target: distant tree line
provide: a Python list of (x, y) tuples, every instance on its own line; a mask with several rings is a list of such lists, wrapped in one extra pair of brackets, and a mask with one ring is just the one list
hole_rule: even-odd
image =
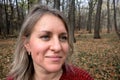
[(101, 38), (100, 33), (102, 30), (103, 29), (107, 29), (107, 33), (109, 33), (114, 30), (115, 30), (120, 40), (120, 1), (118, 0), (0, 0), (0, 38), (7, 38), (10, 36), (17, 36), (21, 27), (21, 25), (24, 20), (25, 16), (29, 11), (30, 7), (36, 3), (44, 4), (57, 9), (63, 12), (67, 17), (70, 27), (72, 38), (71, 38), (73, 42), (75, 42), (74, 33), (75, 31), (79, 31), (82, 29), (84, 29), (90, 33), (93, 33), (94, 35), (93, 37), (97, 39)]

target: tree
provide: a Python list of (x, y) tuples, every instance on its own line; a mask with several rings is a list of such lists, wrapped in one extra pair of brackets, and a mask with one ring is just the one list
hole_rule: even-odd
[(21, 22), (20, 24), (21, 20), (20, 22), (21, 19), (20, 18), (20, 13), (18, 4), (18, 0), (15, 0), (16, 6), (16, 12), (17, 16), (16, 21), (16, 30), (20, 30), (19, 25), (20, 27)]
[(65, 1), (63, 0), (62, 1), (62, 11), (64, 14), (64, 5)]
[(76, 8), (77, 16), (77, 20), (76, 21), (77, 25), (76, 28), (77, 26), (79, 31), (81, 27), (81, 11), (80, 4), (81, 6), (81, 0), (80, 1), (78, 0), (77, 0), (78, 12)]
[(58, 9), (59, 11), (60, 9), (60, 0), (54, 0), (54, 8)]
[(107, 13), (108, 11), (107, 17), (108, 15), (107, 20), (107, 33), (110, 33), (110, 11), (109, 4), (110, 0), (107, 0)]
[(97, 11), (96, 9), (97, 13), (96, 11), (95, 21), (94, 34), (94, 38), (97, 39), (101, 38), (100, 35), (100, 23), (101, 11), (102, 4), (102, 0), (98, 0)]
[(87, 32), (88, 30), (90, 34), (91, 32), (92, 20), (93, 7), (93, 0), (89, 0), (88, 5), (89, 3), (89, 10), (87, 23)]
[(9, 20), (10, 24), (10, 32), (13, 34), (14, 27), (13, 29), (14, 25), (14, 21), (13, 23), (14, 17), (14, 5), (12, 4), (12, 0), (9, 0), (10, 5), (9, 3), (10, 9), (9, 15), (10, 13), (9, 17), (10, 15), (9, 19), (10, 18)]
[(8, 7), (8, 0), (6, 1), (7, 0), (3, 0), (4, 4), (3, 2), (4, 6), (5, 16), (5, 20), (6, 24), (4, 25), (4, 29), (5, 33), (4, 31), (4, 36), (5, 38), (7, 34), (8, 36), (9, 32), (9, 27), (10, 25), (8, 17), (8, 11), (7, 13)]
[(1, 15), (0, 24), (0, 36), (2, 33), (3, 21), (3, 6), (4, 5), (0, 4), (0, 17)]
[(75, 0), (69, 0), (69, 4), (70, 2), (69, 7), (69, 11), (68, 16), (70, 27), (70, 33), (72, 42), (70, 43), (76, 42), (74, 35), (75, 22)]
[(116, 11), (115, 4), (115, 0), (113, 0), (113, 4), (114, 12), (114, 25), (117, 36), (118, 34), (119, 40), (120, 38), (120, 32), (118, 31), (116, 18)]
[(95, 0), (89, 0), (88, 5), (89, 3), (89, 10), (88, 14), (87, 27), (87, 31), (89, 31), (89, 33), (92, 33), (92, 17), (95, 5), (97, 1)]

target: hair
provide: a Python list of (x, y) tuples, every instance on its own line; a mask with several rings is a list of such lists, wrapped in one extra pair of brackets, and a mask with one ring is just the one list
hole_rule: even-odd
[[(9, 74), (10, 77), (11, 75), (14, 79), (15, 80), (32, 80), (33, 78), (34, 71), (33, 62), (31, 57), (28, 53), (28, 52), (25, 47), (24, 45), (27, 40), (29, 40), (31, 34), (34, 27), (36, 23), (43, 15), (47, 14), (51, 14), (61, 19), (63, 22), (68, 33), (69, 41), (68, 39), (69, 45), (70, 45), (70, 38), (69, 34), (70, 35), (69, 31), (70, 33), (69, 29), (66, 19), (62, 12), (58, 11), (59, 10), (48, 8), (47, 6), (39, 5), (41, 4), (37, 4), (35, 5), (34, 5), (32, 9), (29, 12), (25, 19), (21, 28), (21, 30), (19, 34), (18, 41), (17, 39), (16, 47), (14, 55), (14, 60), (12, 66), (12, 68)], [(23, 38), (25, 37), (26, 39)]]

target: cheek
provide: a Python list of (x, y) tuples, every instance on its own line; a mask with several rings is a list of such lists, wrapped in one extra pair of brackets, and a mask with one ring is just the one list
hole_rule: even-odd
[(45, 48), (43, 44), (42, 46), (42, 44), (37, 42), (38, 41), (33, 41), (35, 42), (31, 42), (30, 47), (31, 45), (30, 49), (31, 47), (31, 54), (34, 55), (40, 55), (44, 52)]
[(63, 46), (64, 51), (67, 55), (69, 51), (69, 45), (67, 44)]
[(33, 61), (34, 62), (38, 64), (40, 63), (38, 62), (41, 62), (44, 58), (44, 56), (46, 52), (45, 53), (46, 49), (45, 48), (46, 46), (39, 43), (38, 45), (38, 43), (34, 43), (34, 45), (32, 42), (31, 47), (31, 54)]

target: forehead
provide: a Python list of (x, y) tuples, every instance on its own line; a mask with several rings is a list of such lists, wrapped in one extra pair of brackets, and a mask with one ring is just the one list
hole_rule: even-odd
[(39, 20), (37, 22), (34, 27), (34, 29), (38, 30), (38, 28), (41, 29), (41, 28), (44, 29), (48, 29), (52, 28), (53, 29), (54, 28), (59, 29), (63, 29), (63, 28), (67, 31), (64, 23), (60, 17), (59, 19), (59, 17), (52, 14), (46, 14), (42, 16), (41, 16)]

